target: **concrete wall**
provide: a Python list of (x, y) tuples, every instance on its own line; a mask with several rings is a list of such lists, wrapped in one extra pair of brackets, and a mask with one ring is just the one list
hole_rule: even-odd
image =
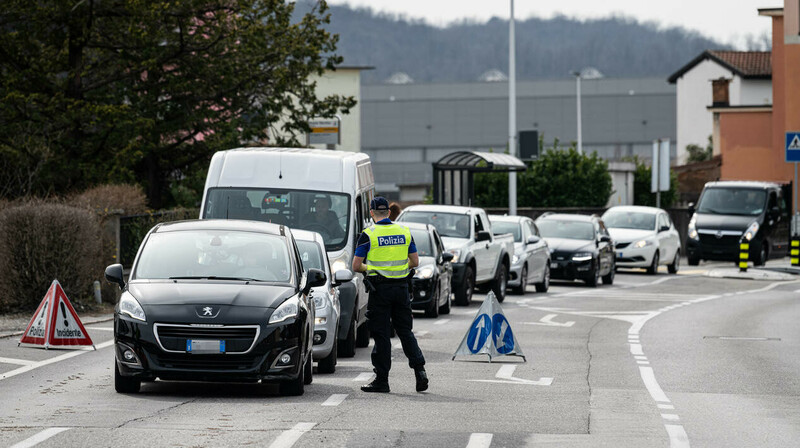
[(784, 153), (775, 151), (772, 145), (772, 112), (768, 110), (759, 112), (728, 111), (721, 113), (719, 118), (720, 134), (720, 143), (722, 159), (721, 180), (760, 180), (765, 181), (788, 182), (793, 178), (793, 166), (784, 162)]

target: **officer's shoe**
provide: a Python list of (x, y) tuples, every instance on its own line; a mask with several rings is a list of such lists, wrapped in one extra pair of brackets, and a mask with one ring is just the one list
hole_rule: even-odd
[(429, 381), (425, 369), (415, 369), (416, 385), (416, 392), (422, 392), (428, 389), (428, 385)]
[(390, 393), (388, 381), (383, 381), (376, 379), (370, 383), (361, 387), (361, 390), (365, 392)]

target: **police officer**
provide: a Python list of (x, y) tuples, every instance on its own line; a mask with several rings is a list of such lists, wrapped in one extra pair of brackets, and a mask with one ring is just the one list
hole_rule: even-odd
[(382, 197), (375, 197), (370, 204), (370, 214), (375, 224), (364, 230), (359, 239), (352, 265), (355, 272), (365, 272), (365, 279), (370, 289), (367, 315), (369, 329), (375, 342), (372, 354), (372, 362), (376, 376), (375, 380), (360, 388), (366, 392), (389, 392), (388, 376), (391, 365), (391, 352), (390, 333), (392, 324), (402, 344), (403, 351), (415, 373), (417, 391), (422, 392), (428, 389), (428, 378), (424, 367), (425, 361), (412, 330), (411, 299), (409, 289), (412, 268), (418, 266), (419, 260), (415, 244), (407, 227), (392, 223), (389, 217), (390, 210), (388, 201)]

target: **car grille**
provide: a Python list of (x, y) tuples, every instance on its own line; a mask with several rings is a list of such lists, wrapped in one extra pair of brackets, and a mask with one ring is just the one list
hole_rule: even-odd
[(558, 251), (554, 251), (551, 255), (551, 260), (556, 261), (562, 261), (571, 260), (573, 255), (573, 252)]
[(709, 249), (729, 250), (732, 251), (738, 250), (738, 246), (741, 235), (724, 235), (720, 238), (717, 238), (715, 234), (700, 233), (700, 240), (704, 250)]
[(153, 361), (161, 367), (177, 369), (206, 370), (220, 371), (227, 370), (248, 370), (255, 367), (259, 357), (248, 355), (212, 355), (180, 354), (167, 353), (161, 354), (153, 355)]
[(207, 327), (200, 326), (155, 323), (154, 328), (155, 336), (164, 351), (176, 353), (185, 353), (187, 340), (224, 340), (226, 353), (247, 353), (253, 345), (260, 331), (260, 327), (256, 325)]
[(620, 242), (622, 243), (618, 243), (615, 245), (616, 249), (621, 249), (625, 248), (630, 245), (630, 242)]

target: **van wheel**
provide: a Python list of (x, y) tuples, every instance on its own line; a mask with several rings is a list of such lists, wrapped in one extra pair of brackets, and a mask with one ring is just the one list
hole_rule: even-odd
[(688, 256), (687, 261), (690, 266), (695, 266), (699, 265), (701, 259), (693, 257), (689, 257)]
[(339, 356), (346, 358), (350, 358), (355, 356), (356, 340), (355, 313), (351, 316), (351, 320), (346, 339), (342, 340), (342, 345), (339, 350)]
[(508, 268), (505, 264), (502, 264), (498, 272), (491, 289), (494, 292), (498, 302), (503, 302), (505, 298), (507, 288)]
[(467, 306), (470, 304), (473, 292), (474, 284), (474, 280), (472, 268), (468, 266), (465, 271), (464, 280), (462, 284), (457, 286), (455, 290), (455, 304), (461, 306)]
[(768, 244), (767, 240), (763, 240), (757, 258), (754, 259), (754, 266), (764, 266), (768, 258), (767, 246)]
[(115, 389), (117, 393), (137, 393), (140, 391), (141, 381), (135, 378), (127, 377), (121, 375), (119, 371), (118, 366), (115, 358), (114, 365), (114, 381)]
[(356, 340), (356, 347), (361, 348), (368, 347), (370, 340), (370, 333), (366, 323), (364, 323), (358, 327), (357, 335)]
[(335, 339), (332, 347), (331, 351), (328, 356), (324, 358), (319, 360), (318, 365), (318, 373), (330, 374), (335, 373), (337, 361), (338, 351), (338, 340)]

